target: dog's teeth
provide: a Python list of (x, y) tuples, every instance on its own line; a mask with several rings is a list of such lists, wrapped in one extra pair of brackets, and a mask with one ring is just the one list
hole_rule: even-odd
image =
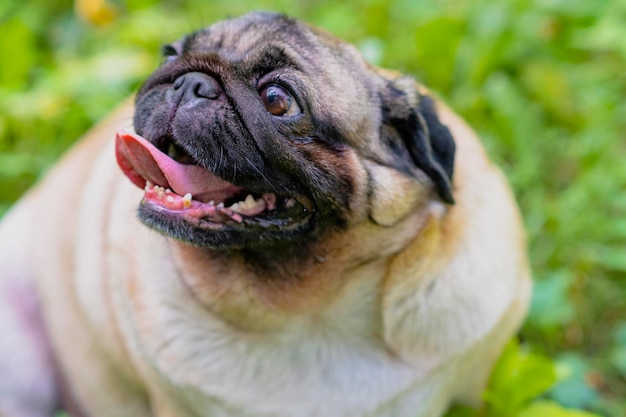
[(248, 215), (255, 215), (261, 212), (267, 208), (266, 201), (262, 197), (257, 200), (250, 194), (248, 194), (245, 199), (234, 204), (229, 207), (232, 210), (237, 213)]
[(219, 209), (223, 209), (224, 207), (224, 203), (222, 202), (218, 204), (217, 207)]
[(165, 190), (165, 193), (167, 193), (171, 194), (172, 193), (172, 189), (171, 191), (169, 188)]
[(248, 194), (244, 201), (240, 201), (237, 206), (245, 210), (251, 209), (255, 207), (256, 206), (256, 202), (254, 198), (251, 194)]
[(167, 202), (172, 203), (176, 202), (175, 201), (175, 198), (174, 197), (170, 195), (171, 196), (167, 196)]
[(148, 191), (154, 187), (154, 184), (152, 183), (148, 180), (147, 182), (146, 180), (145, 191)]
[(188, 208), (191, 206), (192, 196), (190, 193), (186, 193), (182, 200), (184, 208)]
[(165, 189), (162, 187), (155, 187), (156, 192), (158, 197), (161, 198), (163, 198), (165, 194)]
[(256, 202), (254, 198), (251, 194), (248, 194), (244, 202), (245, 206), (249, 208), (256, 206)]
[(215, 206), (215, 204), (214, 200), (212, 200), (207, 203), (209, 206)]

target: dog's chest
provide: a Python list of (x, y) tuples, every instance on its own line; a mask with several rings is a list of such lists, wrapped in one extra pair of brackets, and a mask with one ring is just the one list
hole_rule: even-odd
[[(428, 376), (439, 364), (435, 359), (422, 361), (417, 365), (409, 365), (398, 358), (384, 345), (381, 335), (381, 319), (377, 300), (378, 270), (374, 274), (362, 276), (343, 291), (341, 301), (315, 314), (290, 318), (279, 328), (268, 331), (244, 331), (218, 317), (205, 306), (198, 305), (191, 300), (183, 300), (184, 287), (176, 287), (172, 279), (172, 287), (150, 285), (141, 295), (141, 310), (135, 309), (124, 314), (133, 316), (132, 325), (126, 328), (127, 340), (134, 340), (138, 358), (148, 374), (159, 381), (156, 396), (170, 398), (175, 410), (167, 415), (243, 417), (274, 416), (296, 417), (371, 416), (416, 416), (416, 411), (433, 409), (427, 403), (439, 404), (437, 394), (421, 386), (432, 386), (445, 391), (450, 382), (447, 374), (438, 371), (434, 381)], [(167, 266), (156, 264), (162, 277)], [(127, 300), (123, 303), (129, 305), (137, 301)]]
[[(180, 416), (223, 416), (234, 417), (283, 416), (288, 417), (394, 415), (377, 410), (380, 405), (393, 401), (426, 375), (430, 364), (424, 363), (419, 370), (402, 362), (385, 348), (381, 335), (381, 322), (376, 290), (380, 277), (378, 268), (368, 268), (375, 273), (361, 276), (343, 290), (339, 302), (314, 313), (291, 318), (278, 328), (270, 331), (245, 331), (219, 317), (207, 307), (189, 298), (188, 290), (177, 277), (171, 263), (154, 262), (139, 268), (147, 268), (139, 276), (154, 277), (159, 273), (159, 282), (140, 282), (132, 295), (124, 285), (124, 292), (118, 293), (118, 314), (124, 317), (122, 330), (136, 361), (150, 380), (158, 380), (154, 393), (175, 408), (167, 415)], [(152, 254), (158, 254), (152, 246)]]
[(371, 340), (343, 338), (337, 334), (329, 334), (302, 323), (300, 331), (283, 334), (275, 338), (258, 338), (252, 340), (231, 334), (214, 334), (203, 338), (191, 331), (155, 354), (153, 364), (166, 378), (160, 379), (166, 392), (181, 403), (180, 416), (258, 417), (263, 416), (305, 417), (364, 416), (404, 416), (408, 417), (436, 415), (434, 411), (446, 403), (442, 393), (447, 393), (453, 384), (452, 373), (444, 368), (431, 373), (440, 364), (423, 362), (418, 366), (411, 366), (395, 358), (381, 345)]

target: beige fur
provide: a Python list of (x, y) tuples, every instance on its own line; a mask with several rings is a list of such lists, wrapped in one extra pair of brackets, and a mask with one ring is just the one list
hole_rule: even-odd
[[(98, 127), (7, 215), (0, 231), (3, 279), (36, 277), (53, 346), (73, 396), (89, 416), (217, 416), (438, 416), (453, 399), (477, 402), (491, 363), (524, 316), (529, 289), (529, 276), (519, 216), (501, 174), (487, 160), (473, 133), (445, 108), (440, 116), (453, 132), (458, 148), (455, 189), (458, 203), (448, 210), (435, 201), (402, 221), (403, 225), (390, 236), (381, 236), (390, 255), (346, 270), (340, 265), (317, 266), (329, 277), (344, 273), (341, 286), (315, 281), (290, 301), (249, 284), (243, 268), (226, 273), (192, 252), (197, 250), (168, 240), (138, 223), (133, 212), (142, 192), (132, 187), (115, 166), (111, 139), (116, 130), (127, 127), (133, 109), (126, 105)], [(383, 246), (360, 238), (365, 225), (341, 242), (346, 259), (362, 245)], [(17, 372), (31, 368), (28, 358), (13, 364)], [(190, 269), (187, 277), (178, 276), (181, 267)], [(399, 184), (399, 193), (405, 193), (406, 184)], [(0, 327), (8, 328), (4, 314)]]
[[(227, 264), (220, 257), (165, 237), (143, 226), (134, 214), (143, 193), (124, 177), (114, 162), (113, 137), (117, 130), (130, 128), (133, 109), (128, 103), (99, 125), (9, 212), (0, 226), (0, 333), (0, 417), (50, 417), (43, 411), (27, 413), (25, 403), (37, 400), (46, 408), (60, 393), (87, 417), (340, 417), (438, 417), (455, 400), (477, 405), (492, 364), (525, 315), (530, 286), (523, 230), (513, 197), (501, 173), (488, 160), (474, 133), (457, 116), (440, 104), (439, 117), (449, 128), (457, 144), (454, 184), (455, 206), (441, 204), (419, 182), (348, 154), (347, 163), (363, 189), (368, 171), (373, 177), (372, 223), (364, 213), (343, 233), (331, 234), (315, 251), (292, 283), (266, 285), (239, 261)], [(14, 288), (24, 288), (39, 298), (50, 345), (33, 342), (32, 330), (24, 329), (7, 301)], [(30, 346), (39, 344), (44, 352), (54, 352), (53, 359)]]

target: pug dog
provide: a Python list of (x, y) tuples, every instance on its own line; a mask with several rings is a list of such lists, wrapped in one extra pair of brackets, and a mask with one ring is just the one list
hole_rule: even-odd
[(5, 218), (0, 227), (0, 411), (1, 417), (52, 417), (61, 406), (73, 417), (437, 417), (455, 402), (478, 405), (493, 363), (526, 314), (530, 283), (523, 231), (514, 199), (501, 172), (490, 162), (471, 128), (412, 78), (369, 65), (354, 47), (317, 28), (280, 14), (257, 12), (211, 25), (163, 48), (164, 62), (145, 82), (134, 98), (89, 133)]

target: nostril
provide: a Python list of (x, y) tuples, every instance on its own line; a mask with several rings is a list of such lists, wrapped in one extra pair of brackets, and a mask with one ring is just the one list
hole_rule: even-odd
[(173, 84), (173, 88), (176, 90), (180, 89), (183, 85), (184, 84), (185, 76), (183, 75), (175, 80)]
[(202, 97), (210, 99), (215, 99), (219, 96), (220, 92), (219, 86), (215, 80), (211, 79), (212, 83), (198, 83), (195, 88), (194, 92), (197, 97)]
[(177, 78), (172, 85), (173, 89), (178, 92), (183, 100), (189, 100), (203, 98), (214, 100), (218, 98), (222, 91), (221, 87), (217, 81), (212, 77), (204, 73), (196, 72), (190, 72)]

